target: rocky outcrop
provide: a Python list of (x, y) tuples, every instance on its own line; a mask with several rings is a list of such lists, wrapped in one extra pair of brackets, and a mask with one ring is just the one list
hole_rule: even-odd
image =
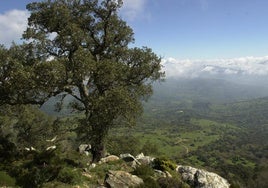
[(131, 165), (134, 169), (137, 165), (140, 165), (140, 163), (135, 157), (130, 154), (120, 154), (120, 158), (126, 162), (131, 163)]
[(176, 170), (178, 172), (182, 175), (182, 179), (190, 185), (195, 188), (228, 188), (231, 186), (230, 185), (227, 180), (214, 173), (199, 169), (188, 166), (181, 166), (179, 165)]
[(112, 162), (110, 161), (115, 161), (119, 160), (119, 157), (114, 155), (109, 155), (109, 156), (102, 158), (99, 162), (99, 164), (103, 163)]
[[(182, 179), (181, 180), (189, 186), (193, 188), (229, 188), (230, 186), (227, 180), (216, 174), (208, 171), (196, 168), (189, 166), (185, 166), (177, 165), (176, 172), (181, 174)], [(164, 178), (169, 179), (173, 176), (167, 171), (156, 170), (153, 164), (155, 162), (155, 158), (148, 156), (146, 156), (142, 153), (135, 157), (130, 154), (121, 154), (120, 157), (114, 155), (110, 155), (106, 157), (101, 159), (98, 164), (99, 165), (113, 161), (117, 161), (117, 160), (121, 159), (134, 169), (141, 165), (147, 165), (155, 171), (153, 176), (156, 180), (160, 178)], [(121, 171), (115, 171), (111, 170), (106, 174), (105, 181), (105, 186), (111, 188), (119, 188), (136, 187), (143, 184), (143, 180), (137, 176), (131, 174), (125, 171), (119, 170)], [(81, 146), (81, 151), (88, 148), (84, 144), (82, 148)], [(93, 168), (97, 165), (93, 163), (89, 168)], [(172, 169), (176, 167), (175, 163)]]
[(144, 156), (144, 154), (142, 153), (138, 155), (137, 154), (136, 158), (141, 164), (146, 165), (151, 165), (153, 162), (155, 158), (150, 156)]
[(110, 170), (106, 176), (105, 181), (106, 186), (112, 188), (121, 188), (136, 187), (142, 184), (143, 184), (143, 180), (137, 176), (133, 175), (130, 174), (130, 173), (123, 171), (114, 171)]

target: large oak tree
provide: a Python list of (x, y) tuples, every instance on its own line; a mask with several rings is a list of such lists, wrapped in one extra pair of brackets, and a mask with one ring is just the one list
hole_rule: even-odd
[(52, 96), (61, 95), (71, 95), (76, 100), (72, 103), (72, 107), (85, 113), (85, 120), (81, 126), (87, 138), (92, 144), (93, 162), (98, 160), (104, 155), (104, 140), (110, 128), (118, 121), (133, 124), (142, 111), (142, 100), (152, 94), (152, 82), (163, 78), (164, 74), (161, 70), (161, 59), (148, 48), (130, 48), (129, 44), (134, 41), (132, 29), (120, 17), (118, 12), (122, 4), (122, 0), (46, 0), (46, 1), (30, 3), (27, 8), (31, 14), (28, 20), (28, 27), (23, 36), (29, 42), (20, 46), (14, 46), (8, 50), (1, 48), (2, 53), (1, 64), (7, 68), (1, 69), (0, 81), (1, 103), (8, 104), (42, 104)]

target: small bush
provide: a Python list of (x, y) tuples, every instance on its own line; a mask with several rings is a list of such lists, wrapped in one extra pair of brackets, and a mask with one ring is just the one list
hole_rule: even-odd
[(160, 187), (157, 181), (153, 178), (155, 173), (153, 169), (150, 166), (146, 165), (142, 165), (138, 166), (134, 171), (133, 174), (138, 176), (139, 177), (143, 179), (144, 183), (145, 184), (140, 185), (139, 188), (160, 188)]
[(180, 180), (173, 178), (159, 178), (157, 181), (160, 187), (163, 188), (182, 188), (182, 182)]
[(67, 167), (63, 168), (59, 173), (57, 179), (61, 182), (68, 184), (72, 184), (73, 186), (73, 184), (81, 182), (81, 175), (78, 171), (73, 168)]
[(138, 166), (134, 171), (133, 174), (138, 176), (142, 178), (143, 179), (147, 177), (150, 177), (154, 175), (154, 171), (150, 166), (146, 165), (142, 165)]
[(20, 168), (17, 172), (17, 173), (19, 172), (16, 177), (17, 182), (16, 183), (21, 186), (26, 188), (31, 187), (41, 187), (43, 183), (49, 182), (54, 180), (58, 174), (59, 170), (59, 167), (53, 166), (48, 166), (46, 167), (41, 167), (43, 168), (38, 167), (26, 168)]
[(123, 153), (130, 153), (134, 155), (137, 155), (140, 151), (140, 141), (136, 138), (130, 135), (119, 136), (115, 136), (113, 135), (108, 138), (106, 142), (106, 148), (109, 153), (111, 153), (115, 155), (119, 155)]
[(163, 158), (156, 158), (153, 162), (153, 168), (154, 168), (158, 170), (165, 171), (171, 171), (175, 170), (177, 165), (175, 163), (170, 160)]
[(151, 177), (148, 177), (144, 179), (143, 178), (144, 184), (139, 187), (141, 188), (160, 188), (160, 187), (156, 180)]
[(22, 187), (41, 187), (42, 185), (43, 184), (47, 182), (52, 181), (57, 177), (59, 172), (61, 168), (61, 161), (58, 157), (53, 154), (49, 153), (45, 151), (40, 153), (36, 152), (31, 154), (31, 157), (27, 157), (27, 160), (23, 159), (19, 161), (12, 163), (12, 167), (9, 168), (8, 171), (11, 176), (16, 178), (16, 184)]
[(239, 184), (235, 182), (231, 182), (230, 188), (240, 188), (240, 185)]
[(1, 188), (3, 186), (15, 186), (15, 179), (14, 179), (7, 174), (6, 172), (2, 171), (0, 171), (0, 184)]
[(153, 143), (149, 141), (146, 141), (146, 142), (143, 146), (141, 150), (145, 155), (156, 155), (154, 156), (160, 155), (160, 153), (157, 144)]
[(125, 163), (123, 160), (118, 160), (116, 161), (112, 161), (98, 165), (94, 168), (90, 169), (90, 173), (94, 174), (96, 179), (104, 179), (108, 171), (111, 170), (117, 171), (118, 170), (122, 170), (122, 167), (126, 168)]

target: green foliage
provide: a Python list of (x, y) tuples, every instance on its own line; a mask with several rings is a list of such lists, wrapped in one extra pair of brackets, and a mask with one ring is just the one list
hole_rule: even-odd
[[(51, 139), (56, 133), (60, 136), (59, 148), (65, 151), (69, 151), (76, 147), (76, 135), (73, 131), (78, 128), (85, 138), (93, 144), (93, 156), (97, 161), (103, 152), (105, 139), (109, 131), (115, 124), (122, 125), (134, 125), (142, 110), (141, 100), (145, 99), (152, 94), (152, 82), (162, 78), (161, 65), (161, 59), (148, 48), (129, 48), (129, 43), (133, 41), (133, 30), (118, 16), (118, 10), (122, 5), (122, 1), (97, 0), (93, 1), (64, 1), (57, 0), (31, 3), (27, 7), (31, 15), (29, 19), (29, 26), (24, 34), (24, 39), (29, 39), (31, 43), (19, 45), (14, 44), (8, 49), (1, 45), (0, 50), (0, 157), (1, 167), (17, 179), (18, 184), (25, 187), (37, 187), (49, 181), (56, 180), (59, 173), (63, 181), (75, 182), (76, 176), (68, 168), (86, 165), (86, 158), (81, 159), (71, 152), (67, 154), (59, 152), (54, 155), (33, 152), (25, 154), (22, 150), (26, 147), (34, 146), (39, 151), (47, 146), (46, 139)], [(220, 105), (213, 102), (228, 102), (236, 100), (238, 94), (243, 96), (238, 99), (245, 99), (250, 93), (232, 89), (237, 86), (227, 82), (195, 80), (181, 82), (173, 86), (173, 90), (158, 88), (163, 93), (167, 92), (166, 96), (154, 96), (154, 100), (146, 107), (147, 111), (146, 118), (140, 121), (142, 125), (128, 134), (134, 137), (125, 138), (118, 134), (115, 139), (108, 140), (112, 152), (118, 155), (122, 151), (128, 151), (134, 155), (140, 148), (147, 154), (155, 154), (160, 152), (182, 163), (201, 166), (212, 170), (229, 179), (233, 186), (250, 187), (265, 187), (267, 183), (267, 137), (268, 133), (267, 124), (267, 98)], [(41, 105), (53, 96), (60, 96), (59, 109), (66, 96), (72, 97), (71, 107), (78, 111), (86, 112), (79, 123), (68, 120), (55, 122), (38, 111), (36, 107), (22, 106), (22, 104)], [(103, 177), (108, 169), (120, 169), (122, 165), (110, 163), (96, 168), (94, 172), (98, 178)], [(174, 165), (170, 160), (157, 158), (155, 165), (157, 169), (173, 171)], [(146, 180), (148, 187), (157, 187), (156, 181), (147, 175)], [(161, 179), (162, 186), (172, 185), (178, 180), (168, 179)], [(142, 168), (140, 174), (151, 174), (148, 170)], [(122, 144), (121, 138), (128, 141)], [(223, 92), (224, 88), (228, 90), (227, 94)], [(66, 126), (73, 130), (65, 130)], [(119, 147), (113, 147), (118, 143)]]
[(10, 106), (6, 105), (0, 107), (0, 112), (1, 132), (2, 137), (9, 137), (10, 142), (14, 143), (19, 150), (23, 149), (31, 146), (37, 148), (42, 146), (45, 140), (51, 137), (55, 134), (53, 127), (53, 119), (40, 111), (39, 109), (34, 106), (27, 105)]
[(153, 162), (153, 167), (158, 170), (165, 171), (171, 171), (175, 170), (177, 165), (175, 163), (168, 159), (164, 158), (156, 158)]
[(119, 161), (112, 161), (98, 165), (94, 168), (90, 169), (89, 172), (91, 174), (93, 174), (93, 178), (91, 180), (92, 183), (95, 184), (99, 181), (103, 181), (105, 178), (105, 177), (109, 170), (115, 170), (113, 171), (122, 170), (129, 171), (132, 169), (125, 165), (125, 162), (121, 160), (117, 160)]
[(17, 149), (14, 143), (10, 142), (9, 137), (7, 136), (4, 137), (2, 134), (0, 137), (0, 160), (2, 163), (7, 162), (9, 162), (13, 160), (17, 157), (18, 153)]
[(68, 167), (63, 167), (65, 168), (61, 169), (57, 177), (57, 180), (64, 183), (73, 185), (77, 183), (80, 183), (82, 180), (81, 176), (81, 172), (79, 172), (79, 170), (74, 168)]
[(16, 180), (8, 175), (6, 172), (2, 171), (0, 171), (0, 186), (3, 187), (14, 187), (15, 185)]
[(126, 124), (134, 125), (138, 116), (142, 113), (142, 105), (141, 100), (146, 98), (152, 94), (152, 82), (163, 78), (164, 74), (161, 70), (161, 59), (148, 48), (129, 48), (129, 44), (134, 40), (132, 29), (118, 16), (118, 11), (122, 5), (122, 1), (99, 0), (95, 1), (45, 1), (29, 3), (27, 8), (31, 15), (28, 20), (28, 27), (24, 33), (23, 38), (31, 42), (21, 45), (13, 45), (10, 49), (0, 48), (0, 64), (2, 68), (0, 72), (0, 104), (35, 104), (42, 105), (53, 96), (62, 95), (62, 102), (67, 95), (74, 97), (70, 106), (76, 110), (85, 112), (85, 124), (79, 125), (84, 129), (88, 129), (86, 136), (92, 143), (93, 160), (98, 161), (103, 155), (105, 137), (116, 121), (120, 120)]
[(146, 155), (153, 156), (151, 155), (156, 156), (160, 154), (160, 153), (157, 145), (149, 141), (146, 141), (143, 146), (141, 150), (141, 152), (142, 152)]
[(53, 188), (51, 187), (60, 188), (73, 188), (74, 186), (75, 185), (71, 185), (56, 181), (51, 181), (53, 182), (48, 182), (43, 184), (42, 187), (43, 188)]
[[(165, 178), (159, 178), (157, 181), (160, 187), (163, 188), (186, 188), (188, 187), (187, 185), (182, 183), (181, 180), (173, 178), (168, 178), (169, 177)], [(189, 187), (190, 188), (190, 185)]]
[[(170, 169), (172, 168), (169, 167), (164, 167), (169, 170), (168, 171), (172, 172), (172, 178), (166, 177), (167, 178), (161, 177), (157, 179), (156, 179), (154, 170), (151, 166), (145, 165), (139, 165), (133, 172), (133, 174), (136, 175), (144, 180), (144, 184), (139, 187), (148, 187), (155, 188), (159, 187), (164, 188), (189, 188), (189, 186), (181, 181), (181, 179), (177, 174), (177, 173)], [(173, 163), (170, 161), (165, 160), (165, 162), (166, 166), (171, 166), (166, 164), (168, 163)], [(162, 164), (161, 168), (164, 169)]]
[(32, 167), (32, 168), (21, 171), (21, 173), (17, 178), (17, 184), (21, 186), (26, 188), (29, 187), (41, 187), (43, 183), (48, 182), (54, 180), (59, 170), (52, 167), (47, 167), (42, 169), (37, 167)]
[(25, 148), (34, 148), (39, 151), (47, 147), (49, 143), (44, 140), (53, 138), (58, 132), (54, 125), (53, 118), (46, 115), (34, 106), (26, 105), (18, 105), (12, 106), (6, 105), (2, 105), (0, 108), (0, 151), (1, 155), (0, 160), (1, 162), (8, 161), (10, 162), (23, 155), (25, 151)]
[(235, 183), (231, 182), (230, 188), (240, 188), (241, 186), (237, 183)]
[(13, 163), (13, 165), (9, 171), (11, 175), (12, 176), (16, 178), (16, 182), (19, 186), (26, 187), (38, 187), (42, 186), (42, 184), (53, 180), (57, 177), (63, 163), (62, 162), (55, 154), (53, 151), (44, 151), (44, 152), (37, 153), (39, 152), (34, 152), (30, 155), (28, 160), (21, 160), (20, 163), (16, 162), (17, 163)]
[(159, 184), (158, 183), (154, 178), (150, 177), (146, 177), (143, 179), (144, 183), (144, 184), (141, 185), (137, 188), (160, 188)]
[(149, 177), (153, 177), (154, 175), (154, 171), (150, 166), (146, 165), (141, 165), (137, 167), (136, 167), (134, 171), (133, 170), (133, 174), (138, 176), (144, 179), (144, 178)]
[(133, 155), (137, 155), (140, 151), (140, 143), (139, 139), (135, 138), (134, 136), (128, 135), (117, 136), (111, 135), (113, 136), (108, 136), (108, 138), (106, 142), (107, 147), (106, 147), (108, 152), (115, 155), (119, 155), (123, 153), (130, 153)]
[(138, 176), (139, 177), (143, 179), (144, 183), (145, 184), (138, 186), (141, 188), (143, 187), (158, 188), (159, 186), (155, 179), (154, 178), (154, 171), (150, 166), (146, 165), (141, 165), (137, 167), (136, 167), (134, 171), (133, 170), (133, 174)]

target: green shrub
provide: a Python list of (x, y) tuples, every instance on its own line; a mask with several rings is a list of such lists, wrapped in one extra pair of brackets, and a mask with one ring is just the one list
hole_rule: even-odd
[(171, 171), (175, 170), (177, 165), (175, 163), (168, 159), (164, 158), (156, 158), (153, 162), (153, 168), (158, 169), (156, 170), (167, 171)]
[(62, 163), (59, 157), (58, 157), (54, 154), (50, 152), (44, 151), (46, 152), (39, 152), (41, 153), (36, 152), (31, 154), (31, 157), (28, 156), (26, 159), (22, 159), (19, 161), (13, 162), (11, 167), (7, 170), (11, 176), (16, 178), (16, 184), (22, 187), (41, 187), (42, 185), (43, 184), (47, 182), (52, 181), (57, 177), (59, 172), (61, 168)]
[(63, 167), (65, 168), (61, 169), (58, 175), (57, 179), (61, 182), (68, 184), (72, 184), (73, 186), (73, 184), (81, 182), (81, 175), (78, 170), (73, 168), (67, 167)]
[(156, 180), (151, 177), (147, 177), (143, 179), (144, 183), (143, 185), (140, 185), (140, 188), (160, 188), (160, 187)]
[(74, 185), (64, 184), (66, 183), (55, 181), (51, 181), (53, 182), (49, 182), (42, 185), (42, 188), (74, 188)]
[(6, 172), (2, 171), (0, 171), (0, 184), (1, 188), (3, 186), (15, 186), (15, 179), (14, 179), (7, 174)]
[(53, 166), (47, 166), (45, 167), (40, 167), (22, 168), (18, 169), (16, 173), (17, 173), (17, 176), (15, 176), (17, 181), (16, 183), (20, 186), (27, 188), (30, 187), (41, 187), (43, 183), (45, 183), (54, 180), (57, 176), (59, 171), (59, 167)]
[(240, 188), (240, 185), (239, 184), (235, 182), (231, 182), (230, 188)]
[(146, 165), (141, 165), (137, 167), (133, 172), (133, 174), (138, 176), (142, 178), (143, 179), (147, 177), (151, 177), (154, 176), (154, 171), (150, 166)]
[(160, 155), (160, 153), (157, 144), (153, 143), (149, 141), (146, 141), (141, 150), (145, 155), (156, 155), (154, 156)]
[(166, 177), (168, 178), (161, 177), (163, 178), (159, 178), (157, 181), (160, 187), (163, 188), (182, 188), (182, 182), (178, 179), (172, 178)]
[(97, 180), (100, 179), (104, 179), (108, 171), (111, 170), (117, 171), (118, 170), (122, 170), (122, 167), (126, 168), (125, 162), (122, 160), (118, 160), (116, 161), (112, 161), (98, 165), (94, 168), (90, 169), (90, 173), (95, 175), (95, 177)]
[(133, 155), (137, 155), (140, 151), (140, 145), (141, 145), (139, 140), (133, 136), (130, 135), (118, 136), (113, 135), (109, 137), (106, 142), (106, 148), (108, 152), (112, 154), (117, 155), (124, 153), (130, 153)]

